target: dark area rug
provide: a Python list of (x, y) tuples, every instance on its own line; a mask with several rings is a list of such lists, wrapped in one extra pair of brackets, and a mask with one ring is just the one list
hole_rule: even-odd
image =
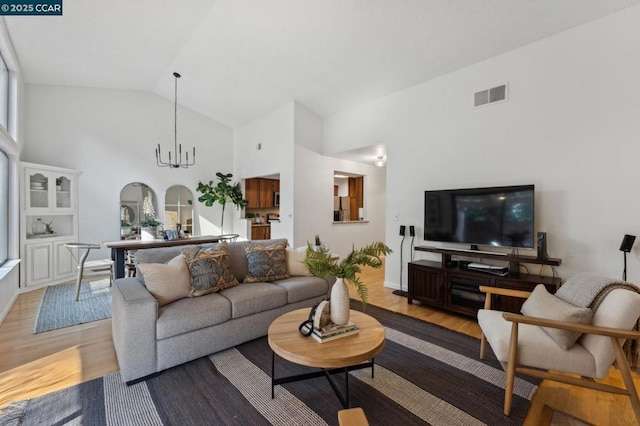
[[(116, 373), (27, 401), (10, 404), (0, 415), (0, 425), (67, 424), (115, 425), (134, 424), (197, 425), (226, 424), (276, 425), (337, 424), (337, 412), (342, 408), (327, 380), (322, 377), (276, 387), (275, 398), (271, 399), (271, 352), (265, 337), (165, 371), (158, 376), (127, 387)], [(537, 387), (535, 382), (524, 379), (517, 380), (511, 417), (502, 415), (504, 374), (491, 352), (483, 362), (478, 359), (479, 343), (477, 339), (422, 321), (369, 305), (367, 313), (377, 318), (386, 328), (386, 347), (376, 359), (375, 378), (371, 377), (371, 369), (353, 370), (349, 377), (351, 406), (362, 406), (371, 425), (403, 425), (420, 424), (443, 425), (518, 425), (523, 422), (531, 398)], [(276, 358), (276, 377), (310, 371), (310, 369)], [(344, 375), (335, 375), (338, 386), (344, 386)]]

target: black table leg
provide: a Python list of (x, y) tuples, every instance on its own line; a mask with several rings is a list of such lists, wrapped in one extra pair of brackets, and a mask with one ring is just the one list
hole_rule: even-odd
[(124, 267), (125, 259), (125, 255), (124, 257), (125, 250), (120, 248), (111, 248), (111, 258), (115, 263), (115, 278), (123, 278), (125, 275)]
[(346, 392), (345, 399), (345, 404), (342, 406), (347, 409), (350, 407), (349, 392), (349, 372), (348, 368), (345, 368), (345, 394)]

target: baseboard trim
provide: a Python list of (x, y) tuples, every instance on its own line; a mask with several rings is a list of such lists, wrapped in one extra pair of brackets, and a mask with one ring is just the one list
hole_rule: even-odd
[(12, 297), (10, 301), (7, 305), (4, 310), (0, 312), (0, 324), (1, 326), (6, 317), (15, 303), (20, 293), (16, 292)]

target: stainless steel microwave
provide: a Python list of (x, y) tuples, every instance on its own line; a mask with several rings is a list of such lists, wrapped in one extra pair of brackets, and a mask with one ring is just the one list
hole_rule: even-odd
[(279, 192), (274, 192), (274, 206), (280, 207), (280, 196)]

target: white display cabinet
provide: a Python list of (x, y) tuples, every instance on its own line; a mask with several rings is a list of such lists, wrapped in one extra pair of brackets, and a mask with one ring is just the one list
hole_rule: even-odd
[(21, 167), (21, 219), (20, 223), (21, 265), (20, 284), (21, 288), (30, 288), (73, 280), (76, 272), (74, 260), (64, 244), (78, 241), (78, 214), (77, 187), (78, 171), (56, 167), (22, 162)]

